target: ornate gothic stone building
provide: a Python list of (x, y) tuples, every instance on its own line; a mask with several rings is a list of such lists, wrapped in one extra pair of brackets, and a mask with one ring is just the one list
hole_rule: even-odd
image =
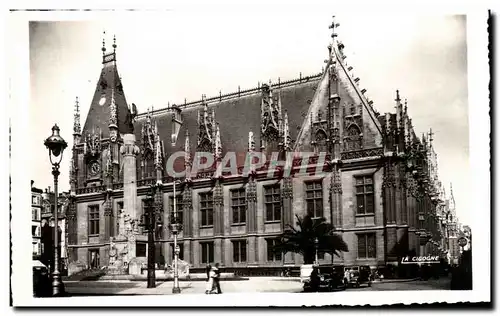
[[(438, 180), (431, 133), (419, 137), (415, 134), (406, 101), (401, 100), (399, 92), (395, 92), (395, 113), (378, 113), (344, 60), (344, 46), (333, 33), (325, 68), (321, 73), (286, 81), (269, 82), (250, 89), (241, 89), (231, 94), (221, 94), (138, 114), (135, 105), (127, 103), (117, 68), (116, 43), (109, 54), (103, 46), (102, 70), (83, 129), (80, 125), (80, 114), (77, 103), (74, 119), (74, 142), (70, 180), (72, 193), (68, 210), (68, 254), (71, 262), (79, 262), (90, 267), (100, 267), (109, 265), (110, 238), (119, 236), (124, 230), (133, 235), (135, 246), (128, 248), (129, 257), (146, 258), (146, 233), (140, 224), (144, 208), (143, 200), (151, 191), (150, 185), (158, 184), (153, 205), (162, 216), (162, 225), (156, 237), (157, 260), (172, 261), (173, 239), (168, 225), (172, 220), (173, 201), (175, 197), (183, 229), (179, 236), (180, 256), (194, 269), (203, 267), (210, 262), (217, 262), (227, 269), (281, 268), (300, 265), (303, 257), (293, 254), (281, 255), (272, 253), (270, 249), (286, 225), (295, 225), (295, 215), (311, 214), (331, 221), (347, 243), (350, 251), (334, 258), (329, 254), (319, 254), (320, 263), (380, 266), (396, 263), (401, 256), (411, 253), (446, 255), (438, 229), (441, 224), (437, 209), (443, 202), (442, 186)], [(280, 159), (297, 152), (313, 152), (310, 158), (294, 158), (291, 176), (279, 169), (270, 175), (264, 166), (246, 175), (229, 175), (210, 168), (191, 177), (195, 152), (212, 153), (216, 166), (227, 152), (235, 152), (239, 169), (243, 166), (247, 152), (277, 153)], [(187, 172), (176, 186), (176, 197), (173, 196), (173, 179), (167, 171), (166, 161), (176, 152), (185, 152), (175, 161), (174, 170)], [(307, 159), (309, 169), (299, 171), (302, 159)], [(309, 172), (317, 167), (324, 172), (320, 173)]]

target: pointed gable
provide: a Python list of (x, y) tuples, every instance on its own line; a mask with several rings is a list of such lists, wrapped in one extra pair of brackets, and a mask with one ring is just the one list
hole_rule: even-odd
[[(353, 69), (345, 64), (343, 51), (344, 45), (339, 42), (335, 41), (329, 48), (330, 52), (330, 59), (326, 60), (327, 66), (318, 83), (315, 94), (307, 113), (307, 118), (303, 123), (295, 150), (301, 150), (305, 151), (314, 149), (311, 143), (316, 145), (328, 138), (328, 133), (325, 129), (328, 124), (328, 109), (329, 99), (333, 97), (340, 98), (340, 107), (341, 125), (334, 127), (340, 129), (341, 140), (343, 145), (340, 151), (349, 151), (382, 147), (383, 141), (381, 124), (378, 119), (378, 115), (372, 106), (372, 102), (367, 99), (364, 94), (366, 90), (358, 87), (359, 78), (354, 78), (350, 72)], [(332, 91), (332, 85), (336, 87), (336, 91)]]
[(117, 69), (116, 60), (116, 53), (114, 52), (103, 56), (103, 65), (97, 85), (91, 103), (83, 129), (83, 135), (86, 135), (94, 130), (101, 130), (104, 138), (109, 137), (109, 124), (110, 124), (112, 100), (113, 100), (116, 113), (118, 132), (121, 134), (133, 133), (133, 129), (129, 123), (130, 111), (126, 101), (123, 86)]

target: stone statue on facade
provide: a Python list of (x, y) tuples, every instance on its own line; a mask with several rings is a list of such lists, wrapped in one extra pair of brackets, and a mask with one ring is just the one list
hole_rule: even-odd
[(133, 233), (138, 233), (139, 229), (138, 231), (138, 224), (139, 224), (137, 219), (133, 219), (131, 222), (133, 230)]
[(129, 236), (132, 231), (132, 220), (129, 214), (125, 214), (124, 217), (124, 227), (125, 235)]
[(109, 265), (111, 266), (115, 265), (117, 259), (117, 255), (118, 255), (116, 246), (114, 242), (114, 238), (112, 236), (110, 239), (110, 243), (109, 260)]
[(122, 209), (119, 210), (118, 221), (118, 229), (117, 229), (119, 237), (120, 236), (125, 236), (125, 217), (124, 210)]

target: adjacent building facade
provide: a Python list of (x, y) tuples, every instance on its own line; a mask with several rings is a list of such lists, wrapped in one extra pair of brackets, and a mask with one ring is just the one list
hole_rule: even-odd
[(31, 223), (32, 241), (32, 253), (33, 257), (38, 257), (42, 254), (41, 236), (41, 228), (42, 198), (42, 190), (37, 188), (33, 186), (34, 182), (32, 180), (31, 185), (31, 197), (32, 219)]
[[(68, 203), (68, 198), (69, 192), (62, 192), (58, 194), (58, 225), (61, 230), (60, 247), (61, 247), (60, 254), (61, 262), (67, 265), (67, 228), (66, 211)], [(46, 191), (41, 191), (41, 226), (42, 228), (46, 225), (53, 227), (54, 225), (55, 197), (55, 192), (51, 191), (51, 187), (49, 187), (44, 190)], [(44, 247), (42, 244), (42, 252), (44, 251)], [(52, 241), (46, 241), (50, 243)]]
[[(178, 104), (138, 115), (135, 105), (126, 103), (124, 88), (118, 74), (115, 43), (109, 54), (103, 46), (102, 71), (82, 130), (78, 101), (75, 108), (72, 157), (67, 215), (67, 244), (69, 261), (100, 268), (109, 264), (110, 238), (119, 235), (123, 217), (129, 218), (136, 243), (134, 256), (145, 258), (146, 233), (140, 225), (144, 211), (144, 201), (155, 184), (154, 206), (161, 215), (164, 224), (157, 235), (157, 258), (164, 258), (168, 264), (172, 260), (173, 240), (168, 224), (173, 222), (173, 203), (175, 199), (183, 229), (179, 236), (180, 257), (196, 269), (216, 261), (227, 269), (277, 269), (300, 265), (303, 257), (295, 254), (277, 255), (270, 250), (287, 225), (295, 225), (295, 216), (309, 213), (314, 217), (324, 217), (334, 225), (348, 245), (349, 251), (338, 257), (319, 253), (320, 263), (337, 263), (349, 266), (369, 265), (373, 267), (395, 264), (405, 255), (447, 255), (439, 210), (444, 205), (442, 187), (438, 179), (432, 131), (417, 137), (408, 110), (408, 104), (395, 90), (395, 113), (380, 114), (365, 95), (366, 91), (345, 61), (344, 46), (333, 33), (333, 42), (329, 45), (326, 68), (320, 73), (285, 81), (271, 82), (252, 88)], [(269, 159), (275, 153), (278, 161), (291, 160), (291, 174), (278, 168), (269, 173), (269, 162), (245, 174), (244, 167), (248, 153), (262, 153)], [(217, 170), (229, 152), (234, 154), (238, 174)], [(213, 163), (199, 172), (195, 172), (199, 152), (208, 152)], [(174, 196), (172, 169), (182, 174)], [(310, 153), (309, 158), (297, 153)], [(169, 159), (175, 163), (169, 168)]]

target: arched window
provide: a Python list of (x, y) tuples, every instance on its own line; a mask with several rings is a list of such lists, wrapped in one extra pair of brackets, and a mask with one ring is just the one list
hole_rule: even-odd
[(208, 139), (204, 138), (200, 144), (199, 146), (199, 150), (202, 152), (212, 152), (212, 144)]
[(361, 131), (360, 129), (357, 125), (354, 124), (350, 125), (347, 131), (347, 135), (345, 141), (345, 149), (348, 151), (356, 150), (361, 149)]
[(316, 134), (316, 152), (318, 153), (325, 152), (326, 154), (327, 150), (327, 137), (326, 133), (322, 130), (319, 130)]

